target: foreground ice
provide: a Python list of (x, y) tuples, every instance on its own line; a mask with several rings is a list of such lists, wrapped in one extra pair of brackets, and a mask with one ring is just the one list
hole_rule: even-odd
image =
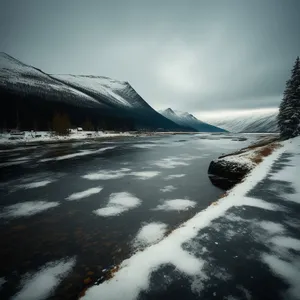
[[(169, 264), (173, 265), (177, 271), (193, 280), (193, 290), (203, 287), (202, 280), (208, 278), (203, 269), (206, 263), (201, 257), (193, 255), (191, 251), (186, 250), (181, 246), (186, 242), (190, 241), (198, 235), (199, 231), (211, 225), (213, 221), (225, 215), (230, 208), (239, 207), (243, 208), (247, 206), (262, 210), (276, 211), (280, 206), (276, 205), (272, 205), (262, 200), (246, 197), (247, 192), (251, 190), (259, 182), (264, 178), (271, 168), (275, 160), (284, 152), (283, 148), (276, 150), (251, 172), (245, 181), (233, 188), (227, 196), (219, 200), (217, 204), (210, 206), (196, 215), (159, 242), (135, 254), (120, 265), (120, 270), (115, 274), (113, 278), (103, 283), (98, 286), (94, 286), (88, 289), (83, 299), (94, 300), (120, 299), (124, 300), (137, 299), (140, 292), (149, 289), (151, 273), (156, 270), (161, 266)], [(289, 271), (287, 276), (296, 282), (296, 273)], [(267, 228), (273, 228), (268, 224), (262, 225)], [(215, 291), (213, 296), (218, 296), (217, 291)], [(245, 288), (239, 287), (246, 292), (248, 292)], [(215, 241), (216, 246), (219, 243)], [(226, 273), (224, 270), (224, 277)]]
[(0, 217), (5, 218), (14, 218), (31, 216), (39, 213), (54, 207), (58, 206), (60, 204), (57, 202), (37, 201), (28, 201), (26, 202), (14, 204), (6, 207), (5, 206), (3, 211), (0, 215)]
[(27, 275), (22, 288), (20, 292), (16, 295), (15, 295), (13, 299), (18, 300), (41, 300), (50, 297), (54, 290), (58, 285), (67, 275), (75, 265), (75, 258), (51, 262), (46, 265), (39, 271), (32, 275)]
[(74, 193), (70, 195), (65, 199), (70, 201), (74, 200), (78, 200), (89, 197), (90, 196), (95, 194), (100, 193), (100, 191), (104, 188), (100, 187), (95, 187), (97, 188), (91, 188), (81, 192)]
[(170, 211), (174, 210), (178, 211), (182, 210), (186, 210), (188, 209), (196, 206), (196, 202), (190, 200), (184, 199), (175, 199), (173, 200), (165, 200), (163, 204), (159, 205), (154, 209), (157, 210), (161, 210)]
[(100, 216), (106, 217), (111, 216), (115, 216), (134, 208), (140, 205), (142, 201), (138, 198), (127, 192), (121, 192), (119, 193), (114, 193), (110, 195), (109, 201), (106, 207), (95, 210), (94, 213)]

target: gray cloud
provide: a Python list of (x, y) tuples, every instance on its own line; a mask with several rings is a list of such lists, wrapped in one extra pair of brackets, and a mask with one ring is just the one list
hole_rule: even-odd
[(300, 0), (257, 0), (245, 1), (235, 0), (195, 1), (177, 0), (164, 1), (122, 0), (117, 1), (41, 0), (10, 0), (0, 1), (0, 50), (12, 55), (49, 73), (66, 73), (103, 75), (130, 82), (133, 86), (153, 107), (158, 109), (167, 107), (194, 112), (214, 110), (247, 109), (278, 106), (278, 104), (295, 57), (300, 54), (300, 20), (299, 16)]

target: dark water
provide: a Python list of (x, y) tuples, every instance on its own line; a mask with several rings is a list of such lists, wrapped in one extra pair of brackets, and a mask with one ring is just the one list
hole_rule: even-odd
[[(147, 222), (164, 222), (170, 231), (218, 198), (223, 192), (210, 184), (207, 174), (209, 162), (220, 155), (245, 146), (257, 138), (253, 135), (246, 141), (239, 141), (230, 136), (196, 135), (137, 138), (128, 138), (103, 142), (87, 142), (47, 145), (26, 148), (22, 147), (0, 152), (1, 181), (0, 190), (1, 205), (0, 224), (0, 252), (1, 266), (0, 275), (5, 281), (0, 292), (0, 299), (8, 299), (21, 289), (24, 277), (35, 272), (51, 262), (74, 257), (76, 262), (71, 272), (62, 281), (52, 294), (53, 299), (75, 299), (88, 286), (103, 275), (102, 270), (117, 264), (133, 253), (132, 242), (138, 231)], [(106, 217), (96, 215), (93, 211), (106, 206), (110, 195), (118, 192), (128, 192), (141, 200), (141, 205), (116, 216)], [(56, 207), (31, 215), (19, 216), (9, 215), (6, 208), (11, 205), (31, 201), (42, 201), (59, 203)], [(197, 202), (195, 207), (185, 211), (163, 211), (153, 210), (164, 199), (187, 199)], [(123, 168), (128, 169), (123, 177), (107, 180), (89, 180), (81, 177), (88, 174), (105, 170), (119, 172)], [(101, 192), (77, 201), (66, 201), (67, 197), (71, 194), (99, 186), (103, 188)], [(128, 174), (129, 172), (159, 171), (156, 176), (143, 179)], [(29, 189), (27, 184), (46, 180), (53, 181), (44, 186)], [(169, 157), (173, 161), (185, 163), (167, 167), (169, 161), (160, 161)], [(165, 193), (159, 190), (169, 185), (175, 186), (176, 190)], [(184, 174), (184, 177), (167, 180), (169, 175)], [(81, 155), (72, 157), (66, 155), (79, 153)], [(101, 152), (97, 150), (114, 147)]]

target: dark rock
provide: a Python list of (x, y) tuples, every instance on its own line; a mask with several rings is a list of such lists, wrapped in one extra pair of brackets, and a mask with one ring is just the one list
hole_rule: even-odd
[(245, 175), (251, 170), (250, 166), (233, 162), (226, 161), (226, 160), (219, 159), (211, 162), (208, 169), (208, 175), (213, 185), (214, 185), (222, 189), (227, 190), (231, 188), (238, 183), (241, 182)]

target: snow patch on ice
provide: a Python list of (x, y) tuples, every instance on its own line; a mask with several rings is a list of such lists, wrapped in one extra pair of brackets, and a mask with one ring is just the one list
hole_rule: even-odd
[(144, 180), (155, 177), (156, 176), (160, 174), (160, 172), (154, 171), (143, 171), (139, 172), (133, 172), (128, 175), (136, 176), (139, 179)]
[(127, 168), (123, 168), (119, 170), (103, 170), (98, 172), (92, 173), (87, 174), (81, 177), (90, 180), (107, 180), (116, 179), (124, 177), (129, 174), (128, 172), (132, 170)]
[(75, 153), (68, 154), (51, 158), (49, 158), (41, 159), (40, 162), (57, 161), (58, 161), (75, 158), (75, 157), (79, 157), (93, 154), (102, 153), (102, 152), (116, 148), (115, 146), (110, 146), (112, 147), (105, 147), (101, 149), (95, 150), (83, 150), (79, 152)]
[(131, 146), (135, 148), (147, 149), (151, 148), (156, 147), (159, 145), (157, 144), (136, 144)]
[(53, 182), (53, 180), (42, 180), (44, 181), (40, 181), (29, 183), (23, 184), (17, 187), (20, 188), (27, 189), (31, 189), (36, 188), (43, 187)]
[(169, 158), (162, 159), (158, 161), (152, 163), (155, 165), (161, 168), (165, 168), (167, 169), (174, 168), (178, 166), (187, 166), (190, 164), (181, 160), (183, 160), (182, 157), (167, 157)]
[(279, 236), (272, 238), (271, 241), (274, 245), (285, 248), (296, 250), (300, 251), (300, 240), (290, 237), (282, 236)]
[(177, 188), (172, 185), (167, 185), (169, 186), (165, 186), (165, 187), (160, 189), (161, 192), (170, 192), (177, 189)]
[(0, 277), (0, 291), (2, 287), (6, 282), (6, 281), (4, 277)]
[(58, 206), (60, 204), (57, 202), (37, 201), (29, 201), (27, 202), (20, 203), (14, 204), (6, 207), (5, 206), (3, 211), (0, 215), (0, 217), (5, 218), (11, 218), (26, 217), (34, 215), (54, 207)]
[(277, 234), (281, 233), (285, 231), (285, 229), (283, 225), (278, 223), (267, 221), (263, 221), (258, 223), (259, 226), (270, 234)]
[(109, 201), (106, 207), (95, 210), (94, 213), (100, 216), (105, 216), (103, 217), (111, 216), (115, 216), (134, 208), (140, 205), (142, 201), (138, 198), (127, 192), (121, 192), (119, 193), (114, 193), (110, 195)]
[(78, 200), (89, 197), (90, 196), (95, 194), (100, 193), (100, 191), (104, 188), (100, 187), (95, 187), (97, 188), (91, 188), (81, 192), (74, 193), (70, 195), (65, 199), (69, 201), (75, 200)]
[(169, 175), (164, 179), (166, 180), (170, 180), (178, 178), (181, 178), (186, 176), (186, 174), (175, 174), (173, 175)]
[(187, 210), (196, 206), (196, 202), (190, 200), (184, 199), (175, 199), (173, 200), (167, 200), (162, 204), (157, 206), (154, 210), (162, 210), (169, 211), (176, 210), (178, 211), (183, 210)]
[(47, 264), (40, 270), (31, 276), (27, 274), (23, 287), (20, 292), (16, 294), (13, 298), (16, 300), (40, 300), (45, 299), (51, 296), (55, 289), (59, 284), (68, 274), (74, 266), (76, 261), (74, 258), (65, 260), (55, 261)]
[(269, 267), (273, 272), (274, 273), (280, 277), (290, 285), (288, 292), (289, 299), (299, 299), (300, 291), (300, 270), (294, 265), (293, 264), (286, 261), (280, 259), (276, 256), (275, 255), (263, 254), (262, 257), (262, 261), (268, 265)]
[(161, 240), (164, 236), (166, 232), (167, 228), (167, 225), (163, 223), (158, 222), (155, 222), (144, 225), (140, 230), (134, 240), (133, 244), (135, 248), (138, 248), (150, 245), (156, 243)]

